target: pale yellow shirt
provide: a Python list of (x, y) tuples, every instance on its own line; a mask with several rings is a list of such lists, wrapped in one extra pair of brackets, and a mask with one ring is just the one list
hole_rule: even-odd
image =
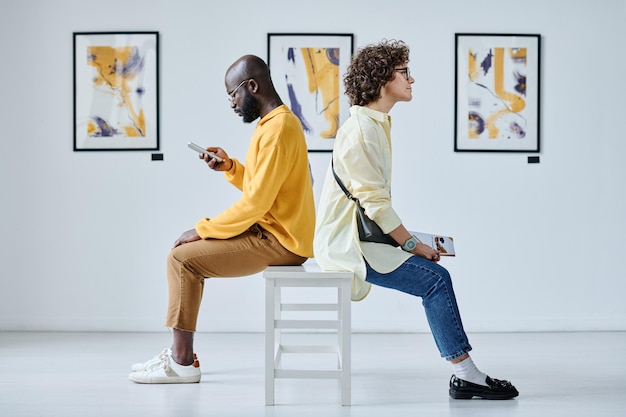
[(256, 223), (274, 235), (283, 246), (294, 254), (309, 258), (313, 256), (313, 239), (315, 223), (315, 206), (305, 138), (299, 119), (285, 105), (281, 105), (261, 119), (253, 133), (247, 153), (245, 166), (234, 158), (232, 168), (225, 173), (225, 178), (243, 192), (241, 198), (225, 211), (215, 217), (200, 219), (195, 228), (200, 237), (226, 239), (240, 234)]
[[(359, 200), (367, 215), (380, 226), (384, 233), (388, 233), (401, 225), (401, 220), (391, 206), (391, 140), (390, 136), (391, 120), (388, 114), (359, 106), (351, 106), (349, 119), (340, 128), (335, 141), (333, 155), (335, 171), (347, 189)], [(352, 285), (352, 300), (362, 300), (369, 292), (371, 285), (365, 281), (366, 275), (365, 257), (372, 268), (381, 273), (387, 273), (396, 269), (412, 255), (390, 245), (359, 241), (356, 220), (356, 203), (346, 197), (336, 182), (329, 165), (319, 201), (314, 246), (314, 251), (317, 262), (323, 269), (350, 271), (356, 273)]]

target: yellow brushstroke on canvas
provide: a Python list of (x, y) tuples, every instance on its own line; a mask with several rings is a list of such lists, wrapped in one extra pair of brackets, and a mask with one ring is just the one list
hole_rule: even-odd
[(527, 55), (527, 48), (508, 48), (509, 54), (513, 60), (521, 60), (525, 63), (526, 63)]
[(93, 135), (97, 132), (98, 128), (95, 123), (91, 122), (93, 121), (88, 121), (87, 124), (87, 132), (88, 136), (92, 136)]
[(311, 93), (317, 91), (321, 94), (324, 117), (330, 124), (328, 129), (320, 133), (321, 138), (335, 138), (339, 125), (339, 67), (330, 61), (326, 53), (326, 48), (302, 48), (302, 53), (307, 71), (308, 87)]
[(469, 115), (469, 121), (468, 138), (471, 139), (479, 139), (479, 134), (477, 129), (472, 122), (474, 121), (476, 116)]
[(476, 57), (471, 48), (468, 52), (468, 61), (469, 77), (470, 81), (474, 81), (475, 80), (480, 76), (479, 69), (477, 68)]
[[(475, 81), (480, 75), (480, 71), (477, 66), (476, 55), (471, 49), (468, 52), (468, 75), (471, 82)], [(476, 129), (472, 124), (472, 116), (470, 116), (470, 120), (468, 132), (468, 139), (478, 139), (479, 135)]]
[(515, 113), (521, 112), (525, 107), (525, 100), (519, 95), (505, 91), (504, 86), (504, 48), (494, 48), (494, 91), (497, 96), (508, 103), (508, 108), (503, 109), (493, 113), (487, 118), (486, 125), (488, 132), (488, 138), (494, 139), (498, 138), (499, 130), (496, 125), (496, 120), (506, 114), (514, 112)]
[[(146, 132), (146, 127), (145, 118), (141, 110), (138, 115), (133, 105), (131, 98), (131, 89), (130, 82), (135, 78), (137, 74), (131, 71), (124, 73), (118, 73), (115, 68), (124, 67), (135, 54), (135, 48), (130, 46), (119, 47), (101, 46), (91, 46), (87, 48), (88, 56), (93, 58), (88, 60), (88, 64), (97, 68), (97, 76), (94, 81), (94, 85), (98, 86), (102, 85), (107, 86), (115, 91), (119, 96), (121, 100), (120, 106), (124, 106), (128, 109), (129, 117), (133, 121), (133, 125), (122, 126), (127, 136), (145, 136)], [(91, 128), (92, 127), (88, 127), (88, 132)]]
[[(127, 137), (138, 137), (142, 136), (142, 134), (138, 129), (133, 126), (127, 125), (128, 126), (124, 126), (124, 129)], [(143, 110), (140, 110), (138, 117), (139, 125), (141, 126), (145, 126), (145, 116)]]

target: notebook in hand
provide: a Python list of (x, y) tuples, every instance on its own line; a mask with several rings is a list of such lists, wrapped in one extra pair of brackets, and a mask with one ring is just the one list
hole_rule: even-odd
[(430, 246), (435, 249), (440, 251), (440, 256), (455, 256), (454, 241), (452, 237), (431, 234), (420, 232), (408, 231), (417, 238), (420, 242)]

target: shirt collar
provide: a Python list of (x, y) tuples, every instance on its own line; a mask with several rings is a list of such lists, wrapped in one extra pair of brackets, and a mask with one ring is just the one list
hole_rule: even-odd
[(388, 122), (392, 121), (388, 113), (385, 113), (362, 106), (357, 105), (353, 105), (350, 109), (350, 115), (362, 114), (372, 118), (382, 123)]
[(284, 104), (281, 105), (275, 108), (261, 119), (257, 124), (262, 125), (275, 116), (280, 113), (286, 112), (290, 111), (288, 107)]

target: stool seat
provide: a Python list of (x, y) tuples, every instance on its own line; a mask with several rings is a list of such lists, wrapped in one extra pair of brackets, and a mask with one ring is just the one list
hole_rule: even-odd
[[(279, 378), (295, 378), (336, 379), (340, 380), (342, 405), (351, 405), (351, 384), (350, 380), (351, 364), (351, 346), (350, 342), (351, 330), (351, 283), (354, 273), (343, 271), (324, 271), (311, 259), (300, 266), (270, 266), (262, 273), (266, 281), (265, 382), (266, 405), (273, 405), (275, 401), (275, 380)], [(287, 369), (283, 367), (283, 354), (335, 354), (337, 359), (336, 369)], [(313, 336), (322, 332), (336, 333), (336, 343), (331, 345), (284, 345), (281, 337), (284, 330), (290, 331), (297, 330), (305, 332)], [(282, 288), (330, 288), (336, 291), (336, 301), (315, 302), (314, 291), (307, 292), (303, 302), (284, 302)], [(310, 317), (300, 315), (298, 319), (284, 317), (283, 312), (312, 312)], [(333, 312), (334, 319), (313, 317), (320, 312)]]

